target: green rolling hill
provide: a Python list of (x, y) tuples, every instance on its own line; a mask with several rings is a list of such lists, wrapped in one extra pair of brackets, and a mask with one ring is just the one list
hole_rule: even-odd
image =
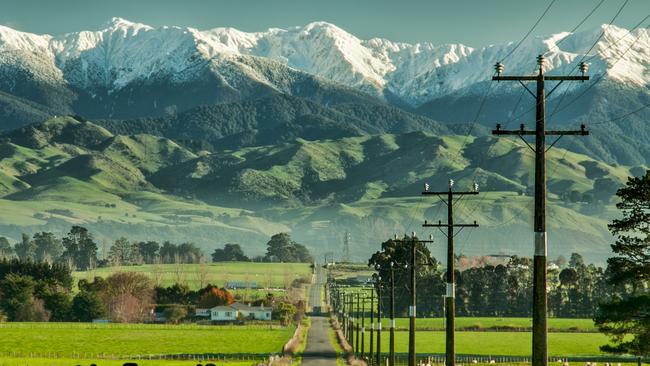
[[(73, 117), (59, 117), (0, 135), (0, 201), (5, 209), (0, 212), (0, 230), (16, 240), (22, 232), (49, 230), (62, 234), (74, 223), (88, 226), (102, 240), (111, 241), (122, 235), (137, 239), (193, 241), (208, 250), (228, 242), (238, 242), (252, 254), (262, 254), (268, 235), (287, 230), (317, 253), (339, 248), (343, 231), (353, 232), (353, 255), (361, 260), (378, 247), (379, 242), (396, 232), (419, 231), (422, 221), (443, 219), (440, 201), (419, 196), (425, 181), (434, 189), (446, 187), (448, 178), (455, 179), (457, 187), (469, 187), (477, 181), (483, 194), (460, 203), (458, 220), (477, 220), (482, 228), (459, 235), (459, 251), (468, 254), (531, 254), (532, 154), (522, 142), (488, 137), (467, 137), (433, 131), (366, 134), (310, 140), (308, 136), (279, 139), (268, 145), (220, 149), (214, 143), (210, 151), (198, 149), (186, 141), (148, 134), (115, 134), (97, 124)], [(549, 152), (549, 208), (550, 256), (579, 251), (589, 259), (601, 262), (609, 252), (606, 224), (614, 212), (611, 197), (617, 186), (623, 184), (632, 167), (604, 164), (584, 155), (557, 148)], [(442, 247), (434, 245), (432, 252), (441, 258)]]

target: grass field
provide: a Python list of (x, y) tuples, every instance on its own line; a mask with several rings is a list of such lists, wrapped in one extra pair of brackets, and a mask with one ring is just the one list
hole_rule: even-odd
[(0, 356), (18, 352), (23, 356), (31, 353), (42, 354), (55, 353), (62, 357), (82, 356), (86, 358), (98, 355), (146, 355), (153, 354), (258, 353), (265, 354), (281, 352), (282, 346), (293, 336), (294, 327), (240, 326), (177, 326), (155, 325), (108, 324), (65, 323), (8, 323), (0, 327)]
[[(456, 332), (456, 352), (459, 354), (517, 356), (530, 356), (531, 350), (531, 334), (526, 332)], [(605, 335), (598, 333), (549, 333), (549, 356), (592, 356), (603, 355), (599, 347), (609, 342)], [(421, 331), (416, 333), (416, 353), (445, 353), (445, 333), (438, 331)], [(408, 332), (396, 332), (396, 352), (408, 352)], [(388, 331), (382, 331), (382, 349), (387, 350), (389, 345)], [(369, 345), (369, 333), (366, 333), (366, 345)]]
[[(456, 329), (466, 329), (470, 328), (475, 329), (530, 329), (532, 326), (532, 318), (505, 318), (483, 317), (460, 317), (456, 319)], [(554, 332), (597, 332), (597, 329), (591, 319), (548, 318), (548, 323), (549, 331)], [(445, 329), (445, 318), (420, 318), (416, 320), (416, 329), (439, 330)], [(403, 330), (408, 329), (409, 318), (396, 318), (395, 325), (397, 330)], [(389, 320), (383, 317), (382, 322), (382, 327), (387, 330), (389, 326)]]
[[(61, 366), (84, 365), (89, 364), (92, 362), (100, 366), (121, 366), (126, 362), (132, 361), (130, 360), (86, 360), (59, 358), (61, 359), (33, 358), (0, 358), (0, 366)], [(137, 360), (138, 366), (195, 366), (197, 361), (188, 360), (182, 361), (158, 360)], [(241, 361), (225, 362), (220, 360), (212, 362), (219, 366), (250, 366), (252, 361)]]
[(178, 283), (186, 284), (191, 288), (195, 290), (201, 287), (202, 281), (204, 286), (209, 283), (221, 286), (230, 281), (245, 282), (255, 282), (259, 287), (270, 288), (288, 288), (294, 280), (302, 278), (310, 280), (311, 269), (307, 263), (261, 263), (239, 262), (225, 262), (223, 263), (212, 263), (203, 265), (191, 264), (176, 265), (172, 264), (129, 266), (109, 267), (99, 268), (92, 271), (78, 272), (72, 273), (76, 280), (83, 279), (91, 279), (96, 276), (106, 277), (113, 273), (122, 271), (130, 271), (144, 273), (150, 276), (157, 285), (168, 286)]

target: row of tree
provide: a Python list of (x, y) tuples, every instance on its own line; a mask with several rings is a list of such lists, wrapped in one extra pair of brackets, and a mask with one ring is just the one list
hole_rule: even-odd
[(227, 244), (222, 248), (217, 248), (212, 254), (212, 262), (218, 262), (241, 261), (270, 262), (297, 263), (306, 263), (313, 262), (313, 258), (305, 246), (294, 241), (288, 233), (280, 233), (272, 236), (267, 245), (267, 250), (266, 255), (250, 258), (244, 253), (240, 245), (231, 243)]
[[(552, 317), (592, 317), (600, 330), (611, 337), (611, 344), (600, 347), (607, 352), (650, 356), (650, 170), (643, 175), (628, 178), (627, 184), (616, 192), (621, 218), (613, 220), (609, 227), (616, 240), (612, 247), (615, 256), (608, 259), (606, 269), (592, 265), (587, 265), (579, 254), (573, 254), (567, 267), (549, 267), (549, 310)], [(506, 264), (471, 267), (457, 273), (456, 305), (458, 314), (464, 316), (531, 316), (532, 300), (532, 259), (512, 256)], [(400, 241), (390, 240), (382, 244), (382, 251), (376, 253), (369, 259), (369, 266), (377, 266), (381, 278), (380, 286), (388, 289), (392, 262), (396, 286), (396, 309), (403, 315), (407, 310), (408, 289), (404, 284), (408, 283), (408, 272), (404, 266), (410, 258), (410, 238)], [(433, 258), (425, 245), (417, 241), (418, 264), (416, 273), (418, 297), (417, 309), (424, 315), (441, 316), (443, 309), (442, 295), (445, 291), (444, 276), (440, 269), (440, 264)], [(387, 300), (383, 299), (382, 307), (388, 308)]]
[[(228, 290), (210, 284), (198, 290), (191, 290), (187, 285), (177, 284), (168, 287), (154, 286), (150, 277), (142, 273), (132, 272), (118, 272), (106, 278), (96, 277), (91, 281), (83, 279), (78, 282), (78, 292), (73, 295), (72, 288), (73, 279), (69, 268), (65, 264), (2, 259), (0, 263), (0, 321), (74, 321), (89, 322), (95, 319), (109, 319), (114, 322), (136, 323), (155, 320), (154, 314), (158, 312), (163, 314), (168, 322), (176, 323), (184, 319), (192, 319), (195, 308), (211, 308), (216, 306), (233, 304), (235, 297)], [(292, 323), (299, 307), (284, 300), (276, 300), (272, 294), (268, 294), (265, 298), (255, 301), (254, 305), (264, 305), (274, 308), (274, 316), (284, 324)]]
[[(526, 317), (531, 316), (532, 296), (532, 272), (533, 266), (531, 258), (511, 256), (505, 264), (475, 266), (456, 272), (456, 311), (459, 316), (500, 316)], [(555, 266), (549, 268), (549, 310), (554, 317), (577, 318), (593, 317), (599, 301), (603, 301), (602, 294), (608, 293), (609, 289), (603, 269), (592, 264), (586, 265), (581, 255), (573, 253), (567, 267), (562, 269)], [(374, 254), (369, 261), (370, 266), (378, 266), (382, 287), (389, 288), (392, 261), (395, 285), (396, 311), (401, 314), (405, 314), (409, 304), (408, 286), (410, 269), (404, 266), (410, 259), (410, 238), (402, 241), (390, 240), (382, 244), (382, 251)], [(432, 257), (426, 246), (417, 241), (418, 263), (416, 274), (418, 297), (417, 310), (424, 316), (444, 316), (445, 275), (438, 261)], [(384, 299), (384, 305), (388, 307), (388, 299)], [(463, 257), (457, 257), (456, 261), (462, 261)]]
[[(14, 256), (23, 261), (58, 263), (65, 263), (70, 267), (79, 270), (85, 270), (101, 266), (137, 265), (142, 264), (194, 264), (204, 262), (204, 256), (201, 250), (192, 243), (186, 243), (176, 244), (166, 241), (161, 244), (155, 241), (130, 241), (124, 237), (115, 240), (108, 251), (106, 258), (98, 259), (98, 246), (91, 233), (85, 228), (78, 226), (74, 226), (64, 238), (60, 239), (50, 232), (39, 232), (30, 237), (27, 233), (22, 235), (22, 240), (12, 247), (6, 237), (0, 237), (0, 258), (9, 258)], [(212, 255), (213, 262), (236, 261), (282, 262), (311, 262), (313, 259), (306, 247), (292, 240), (288, 233), (281, 233), (272, 236), (267, 245), (267, 255), (251, 258), (247, 257), (239, 244), (227, 244), (222, 248), (215, 249)]]
[(200, 263), (204, 257), (202, 251), (192, 243), (182, 243), (177, 245), (167, 241), (163, 242), (162, 245), (155, 241), (139, 242), (131, 242), (126, 238), (123, 237), (116, 240), (112, 245), (109, 251), (108, 256), (109, 264), (114, 266), (125, 265), (152, 264), (193, 264)]

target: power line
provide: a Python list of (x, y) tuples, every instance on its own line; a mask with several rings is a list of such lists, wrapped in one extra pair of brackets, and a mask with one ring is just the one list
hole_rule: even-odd
[(563, 42), (571, 35), (589, 18), (593, 15), (598, 8), (603, 4), (605, 0), (601, 0), (576, 26), (570, 31), (569, 31), (567, 35), (554, 44), (552, 48), (548, 48), (550, 49), (544, 53), (544, 55), (548, 54), (553, 48), (554, 47), (559, 49), (559, 45)]
[[(567, 36), (563, 37), (560, 41), (556, 42), (545, 54), (550, 53), (554, 46), (556, 48), (578, 29), (584, 24), (586, 20), (592, 16), (602, 5), (605, 0), (601, 0), (576, 26), (574, 26)], [(517, 109), (525, 92), (523, 88), (513, 110), (513, 115), (504, 123), (504, 127), (508, 127), (512, 121), (528, 113), (534, 109), (534, 106), (528, 109), (521, 114), (515, 116), (514, 113)], [(478, 170), (487, 158), (492, 148), (497, 144), (493, 144), (488, 149), (486, 153), (482, 155), (480, 163), (476, 165), (476, 170), (472, 178), (475, 181)], [(487, 198), (484, 194), (471, 212), (471, 213), (475, 212), (479, 205)], [(627, 2), (619, 10), (612, 20), (612, 23), (620, 13)], [(602, 33), (601, 35), (598, 39), (602, 38)], [(598, 42), (596, 41), (594, 45)], [(549, 7), (552, 5), (552, 2)], [(593, 48), (593, 46), (589, 49)]]
[[(590, 47), (580, 59), (578, 62), (578, 65), (586, 59), (588, 55), (598, 43), (605, 33), (604, 29)], [(609, 25), (611, 26), (618, 17), (622, 11), (626, 6), (630, 0), (626, 0), (618, 10), (611, 20), (610, 19)], [(568, 88), (566, 88), (560, 96), (550, 101), (560, 100), (558, 105), (562, 103), (568, 92)], [(533, 106), (517, 116), (516, 118), (522, 117), (531, 111), (536, 108)], [(557, 105), (553, 112), (548, 116), (551, 117), (555, 114), (557, 109)], [(648, 17), (646, 17), (633, 28), (635, 29)], [(578, 68), (574, 68), (568, 75), (572, 75)], [(614, 44), (610, 44), (605, 50), (611, 48)], [(587, 60), (593, 59), (594, 55)], [(550, 50), (545, 53), (546, 55)], [(585, 22), (583, 20), (581, 23)], [(549, 120), (549, 125), (551, 122)]]
[[(615, 121), (636, 113), (650, 106), (650, 103), (636, 110), (619, 117), (615, 118), (611, 120), (603, 121), (595, 123), (596, 125), (610, 122)], [(585, 94), (595, 84), (602, 79), (603, 74), (582, 93), (577, 97), (573, 99), (571, 103), (573, 102)], [(627, 4), (629, 0), (624, 2), (622, 6), (620, 7), (610, 23), (611, 24), (619, 16), (623, 9)], [(598, 38), (590, 48), (582, 59), (585, 59), (587, 54), (593, 49), (600, 39), (604, 34), (604, 30)], [(624, 53), (617, 59), (614, 64), (621, 60), (624, 55), (632, 46), (637, 41), (639, 37), (638, 36), (634, 43), (628, 47)], [(481, 203), (486, 199), (485, 194), (479, 201), (476, 207), (470, 212), (472, 213), (476, 210)], [(585, 17), (579, 24), (581, 24), (600, 6), (602, 2)], [(638, 28), (650, 15), (650, 14), (635, 25), (634, 29)], [(552, 116), (558, 112), (559, 112), (558, 108), (561, 103), (561, 100), (560, 102), (550, 116)], [(620, 38), (614, 43), (607, 47), (610, 48), (616, 44), (621, 40), (627, 36), (627, 33), (626, 36)], [(535, 107), (533, 107), (526, 111), (522, 114), (517, 116), (517, 118), (527, 113)], [(552, 171), (550, 177), (554, 176), (558, 166)], [(511, 122), (514, 118), (507, 121), (506, 126)], [(487, 153), (483, 156), (483, 160), (486, 160)], [(563, 94), (561, 99), (566, 95), (567, 89)], [(565, 156), (568, 152), (568, 150), (565, 150)], [(628, 30), (628, 34), (632, 33)], [(510, 221), (514, 220), (514, 216)], [(568, 105), (563, 108), (564, 110)], [(490, 150), (488, 148), (488, 153)], [(596, 56), (594, 55), (592, 58)]]
[[(548, 116), (551, 117), (564, 110), (568, 108), (572, 104), (582, 97), (592, 88), (606, 76), (606, 72), (604, 72), (598, 76), (594, 78), (594, 82), (592, 83), (579, 94), (564, 106), (560, 107), (562, 100), (557, 104), (555, 110)], [(640, 33), (631, 44), (621, 53), (619, 57), (611, 66), (615, 65), (622, 60), (625, 55), (637, 42), (640, 37), (641, 37), (642, 33)], [(568, 93), (568, 89), (564, 91), (563, 97)], [(650, 14), (643, 19), (645, 20), (650, 18)], [(630, 34), (630, 32), (627, 33)]]
[[(587, 56), (595, 47), (605, 34), (606, 32), (604, 29), (599, 36), (581, 58), (578, 62), (578, 65), (585, 61), (585, 60), (590, 61), (598, 55)], [(559, 98), (559, 100), (555, 106), (555, 107), (548, 117), (550, 118), (557, 114), (560, 111), (566, 109), (566, 107), (560, 109), (560, 107), (565, 98), (568, 95), (569, 89), (567, 86)], [(609, 26), (611, 26), (621, 13), (626, 6), (630, 0), (626, 0), (618, 10), (610, 22), (609, 21)], [(606, 50), (612, 47), (629, 34), (632, 32), (628, 30), (628, 32), (625, 36), (620, 38), (616, 41), (608, 46), (605, 50)], [(647, 15), (641, 22), (637, 23), (633, 29), (635, 29), (643, 23), (650, 15)], [(568, 75), (571, 75), (578, 70), (576, 66)], [(591, 85), (595, 85), (596, 83), (600, 81), (600, 78), (594, 81)], [(578, 98), (574, 98), (567, 106), (573, 103)], [(592, 87), (590, 86), (585, 90), (588, 90)], [(552, 123), (549, 121), (549, 125)], [(619, 61), (617, 60), (615, 63)]]
[(518, 43), (506, 56), (502, 58), (499, 62), (503, 62), (515, 52), (528, 37), (534, 30), (548, 12), (555, 2), (557, 0), (552, 0), (542, 14), (537, 20), (527, 33), (525, 35)]
[(650, 107), (650, 103), (648, 103), (633, 111), (627, 113), (623, 115), (607, 120), (590, 123), (591, 126), (595, 125), (599, 125), (607, 123), (612, 123), (626, 118), (631, 115), (633, 115), (645, 109)]

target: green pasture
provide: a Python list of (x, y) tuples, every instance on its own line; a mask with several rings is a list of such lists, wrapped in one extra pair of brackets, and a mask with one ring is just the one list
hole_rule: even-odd
[[(9, 357), (5, 358), (0, 356), (0, 366), (57, 366), (88, 365), (92, 363), (98, 366), (121, 366), (126, 362), (131, 362), (134, 360), (117, 360), (89, 359), (85, 360), (64, 358), (21, 358)], [(188, 360), (182, 361), (158, 360), (136, 360), (138, 366), (195, 366), (198, 361)], [(211, 362), (218, 366), (251, 366), (251, 361), (226, 361), (219, 360)]]
[(280, 352), (283, 346), (293, 335), (295, 327), (260, 326), (202, 326), (190, 325), (184, 326), (124, 324), (54, 323), (7, 323), (0, 326), (0, 355), (10, 355), (14, 352), (24, 356), (34, 354), (49, 358), (67, 357), (76, 358), (82, 357), (86, 359), (101, 356), (108, 358), (131, 358), (137, 355), (203, 354), (207, 353), (218, 354), (253, 353), (267, 354)]
[[(456, 332), (456, 350), (457, 354), (516, 356), (530, 356), (532, 343), (531, 334), (527, 332)], [(605, 354), (598, 347), (608, 343), (608, 339), (605, 335), (598, 333), (550, 333), (548, 338), (549, 350), (549, 356), (565, 357), (572, 356), (601, 356)], [(445, 353), (445, 332), (439, 331), (417, 331), (416, 336), (416, 353)], [(396, 353), (408, 352), (408, 332), (396, 332)], [(389, 332), (383, 330), (381, 339), (383, 350), (388, 350), (389, 344)], [(365, 346), (369, 346), (369, 333), (366, 333)]]
[[(498, 317), (458, 317), (456, 320), (456, 329), (498, 330), (499, 329), (530, 329), (532, 326), (532, 318)], [(592, 319), (548, 318), (548, 327), (550, 332), (598, 332)], [(441, 330), (445, 329), (445, 318), (418, 318), (416, 321), (416, 329), (429, 330)], [(409, 326), (409, 318), (397, 318), (395, 321), (395, 326), (397, 330), (407, 330)], [(387, 330), (389, 327), (389, 319), (382, 318), (382, 327)], [(383, 313), (383, 317), (387, 315)], [(366, 322), (369, 321), (367, 317)]]
[(95, 277), (107, 277), (113, 273), (129, 271), (143, 273), (149, 276), (157, 286), (170, 286), (176, 283), (186, 284), (191, 288), (195, 290), (210, 283), (215, 285), (222, 286), (228, 281), (247, 282), (255, 282), (259, 287), (284, 289), (289, 287), (294, 280), (299, 279), (311, 280), (311, 269), (307, 263), (262, 263), (240, 262), (220, 262), (205, 264), (183, 264), (179, 265), (173, 264), (104, 267), (90, 271), (74, 272), (73, 275), (76, 280), (84, 279), (91, 280)]

